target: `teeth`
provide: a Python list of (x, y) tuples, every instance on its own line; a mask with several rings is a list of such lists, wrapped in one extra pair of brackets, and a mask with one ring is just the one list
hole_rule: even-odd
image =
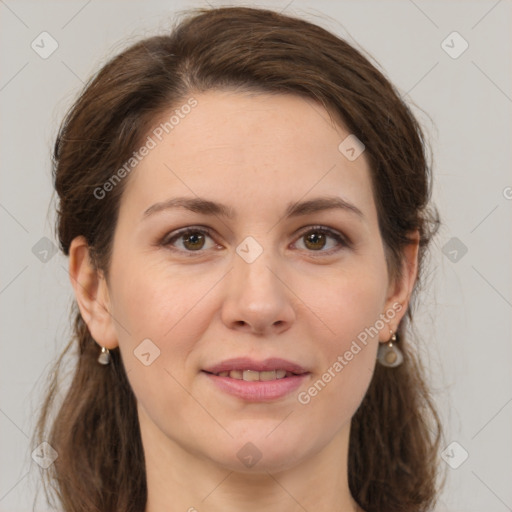
[(238, 380), (253, 381), (268, 381), (280, 379), (294, 375), (292, 372), (288, 372), (284, 370), (264, 371), (260, 372), (251, 370), (234, 370), (230, 371), (226, 371), (218, 373), (217, 375), (223, 377), (228, 377), (233, 378)]

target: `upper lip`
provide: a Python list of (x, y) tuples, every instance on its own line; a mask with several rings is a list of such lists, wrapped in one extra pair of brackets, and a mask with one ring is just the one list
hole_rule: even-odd
[(269, 371), (278, 370), (280, 369), (297, 374), (309, 373), (308, 371), (298, 364), (281, 358), (269, 358), (262, 361), (257, 361), (247, 357), (241, 357), (239, 358), (233, 358), (203, 369), (203, 371), (216, 374), (224, 371), (239, 370)]

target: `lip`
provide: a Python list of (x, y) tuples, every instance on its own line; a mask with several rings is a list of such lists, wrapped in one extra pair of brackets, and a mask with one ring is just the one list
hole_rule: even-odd
[(228, 377), (221, 377), (207, 372), (203, 370), (202, 373), (208, 377), (213, 384), (217, 386), (220, 390), (249, 402), (265, 402), (279, 399), (293, 392), (309, 377), (310, 373), (308, 372), (302, 374), (269, 381), (248, 381), (240, 380)]
[(239, 370), (269, 371), (282, 369), (297, 374), (304, 374), (309, 372), (297, 363), (292, 362), (281, 358), (269, 358), (262, 361), (258, 361), (245, 357), (238, 358), (232, 358), (207, 368), (202, 371), (213, 374), (217, 374), (224, 371)]

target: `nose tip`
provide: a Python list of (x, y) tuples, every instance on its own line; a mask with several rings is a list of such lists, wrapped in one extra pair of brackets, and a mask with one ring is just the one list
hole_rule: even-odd
[(287, 289), (283, 284), (281, 279), (267, 265), (268, 261), (261, 256), (251, 264), (242, 259), (234, 266), (238, 267), (231, 274), (222, 310), (222, 319), (227, 326), (260, 335), (281, 332), (289, 327), (294, 320), (295, 315)]

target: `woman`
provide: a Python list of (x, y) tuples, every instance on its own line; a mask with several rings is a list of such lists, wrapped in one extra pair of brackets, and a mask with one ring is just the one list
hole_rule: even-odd
[(70, 388), (51, 416), (58, 390), (58, 371), (54, 373), (34, 443), (48, 442), (58, 456), (44, 475), (65, 511), (294, 510), (387, 512), (431, 510), (439, 493), (437, 455), (442, 431), (410, 336), (411, 298), (416, 294), (426, 250), (439, 222), (430, 206), (430, 175), (421, 128), (391, 84), (364, 56), (340, 38), (311, 23), (263, 9), (239, 8), (196, 9), (168, 35), (146, 38), (108, 62), (88, 84), (62, 124), (54, 150), (54, 184), (59, 197), (58, 234), (76, 296), (74, 334), (66, 352), (77, 342), (78, 354)]

